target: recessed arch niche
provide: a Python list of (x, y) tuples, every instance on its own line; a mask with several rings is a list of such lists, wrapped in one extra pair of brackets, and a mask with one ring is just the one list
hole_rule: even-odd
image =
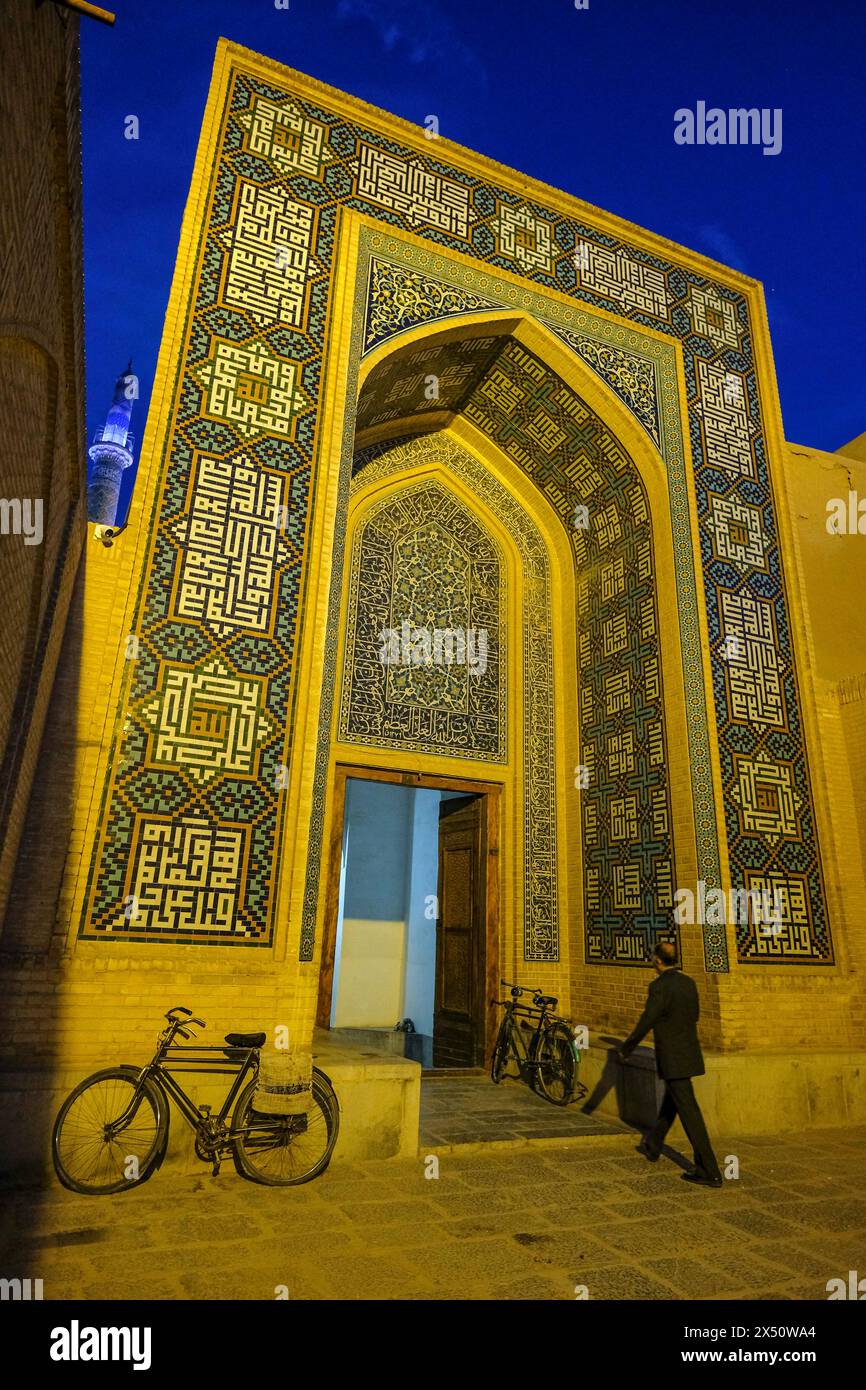
[[(506, 458), (555, 517), (572, 557), (577, 635), (576, 669), (571, 674), (575, 723), (580, 725), (580, 758), (573, 768), (560, 770), (559, 798), (580, 793), (583, 940), (587, 964), (643, 965), (650, 943), (673, 933), (670, 912), (675, 874), (674, 819), (687, 861), (694, 859), (694, 836), (689, 799), (680, 797), (675, 819), (671, 800), (670, 747), (675, 742), (682, 757), (684, 714), (666, 472), (656, 451), (644, 444), (642, 469), (608, 423), (573, 386), (576, 372), (560, 369), (569, 356), (559, 343), (551, 351), (544, 330), (530, 323), (517, 333), (513, 322), (459, 327), (456, 334), (413, 335), (395, 351), (380, 354), (367, 374), (357, 415), (353, 491), (387, 451), (418, 449), (422, 439), (463, 438), (478, 441), (477, 455)], [(596, 380), (591, 391), (611, 407), (606, 414), (621, 423), (624, 409)], [(673, 676), (675, 734), (671, 741), (664, 682)], [(659, 578), (668, 601), (659, 612)]]

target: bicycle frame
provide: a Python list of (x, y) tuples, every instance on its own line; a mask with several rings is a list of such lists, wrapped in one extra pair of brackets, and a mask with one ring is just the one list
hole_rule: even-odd
[[(520, 1076), (525, 1080), (543, 1064), (539, 1061), (532, 1059), (531, 1054), (545, 1028), (550, 1015), (545, 1007), (538, 1011), (512, 1000), (505, 1003), (505, 1017), (509, 1026), (509, 1057), (513, 1055), (517, 1063)], [(535, 1027), (528, 1044), (524, 1038), (524, 1030), (520, 1027), (519, 1018), (535, 1019)]]
[[(232, 1108), (248, 1075), (258, 1072), (258, 1049), (235, 1049), (243, 1054), (236, 1066), (226, 1065), (225, 1047), (203, 1045), (199, 1047), (170, 1046), (168, 1050), (168, 1060), (150, 1069), (149, 1075), (156, 1074), (161, 1085), (191, 1127), (196, 1128), (207, 1117), (214, 1119), (219, 1123), (224, 1123)], [(235, 1075), (218, 1114), (210, 1116), (193, 1102), (174, 1075), (173, 1071), (210, 1075)], [(186, 1057), (183, 1066), (171, 1054), (199, 1053), (223, 1053), (223, 1058), (211, 1058)]]
[[(175, 1044), (167, 1037), (161, 1043), (154, 1057), (140, 1072), (133, 1097), (121, 1116), (108, 1126), (112, 1136), (119, 1134), (133, 1119), (140, 1103), (145, 1081), (153, 1077), (168, 1099), (172, 1099), (183, 1117), (194, 1130), (198, 1130), (208, 1118), (223, 1125), (248, 1075), (258, 1071), (258, 1049), (231, 1048), (227, 1045), (195, 1045), (188, 1047)], [(197, 1107), (171, 1072), (184, 1071), (208, 1075), (234, 1075), (234, 1080), (217, 1115), (211, 1116), (210, 1111)], [(236, 1062), (227, 1054), (232, 1052), (240, 1054)], [(226, 1138), (231, 1138), (241, 1131), (228, 1131)], [(218, 1053), (219, 1057), (192, 1055)], [(182, 1057), (185, 1064), (178, 1064)]]

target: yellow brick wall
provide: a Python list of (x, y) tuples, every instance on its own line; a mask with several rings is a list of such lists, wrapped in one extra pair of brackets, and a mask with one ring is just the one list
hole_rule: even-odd
[(841, 455), (789, 444), (786, 465), (792, 504), (791, 509), (802, 572), (802, 593), (811, 633), (814, 668), (817, 680), (835, 682), (866, 674), (866, 620), (862, 601), (866, 591), (866, 509), (864, 505), (863, 534), (831, 534), (827, 528), (827, 503), (833, 499), (847, 499), (852, 492), (866, 504), (866, 461)]
[[(850, 781), (853, 816), (844, 827), (849, 843), (853, 841), (855, 862), (857, 846), (861, 866), (866, 865), (866, 674), (840, 682), (834, 691), (838, 706), (841, 729), (841, 741), (847, 761)], [(861, 910), (860, 920), (866, 923), (866, 910)]]
[(85, 531), (85, 465), (78, 20), (50, 5), (39, 7), (26, 0), (10, 0), (0, 8), (0, 44), (8, 70), (17, 78), (0, 123), (0, 166), (3, 182), (0, 212), (0, 419), (3, 464), (0, 490), (4, 498), (42, 500), (43, 543), (27, 545), (21, 535), (0, 535), (0, 592), (3, 604), (0, 649), (0, 924), (9, 893), (31, 788), (40, 778), (39, 747), (74, 578)]

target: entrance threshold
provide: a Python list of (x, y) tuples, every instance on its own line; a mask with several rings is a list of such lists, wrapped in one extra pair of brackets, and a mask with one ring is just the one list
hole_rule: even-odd
[(422, 1068), (422, 1081), (445, 1081), (457, 1078), (476, 1078), (488, 1075), (487, 1069), (478, 1067), (471, 1068), (445, 1067), (437, 1068)]
[(496, 1086), (486, 1072), (476, 1070), (457, 1073), (450, 1069), (423, 1073), (421, 1081), (420, 1154), (478, 1147), (513, 1148), (529, 1144), (560, 1145), (605, 1135), (621, 1135), (633, 1145), (634, 1131), (607, 1116), (585, 1114), (579, 1101), (565, 1107), (551, 1105), (521, 1082), (507, 1079)]

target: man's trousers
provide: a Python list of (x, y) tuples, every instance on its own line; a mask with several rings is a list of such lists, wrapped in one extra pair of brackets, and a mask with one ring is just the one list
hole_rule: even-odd
[(701, 1172), (713, 1178), (721, 1177), (719, 1168), (693, 1088), (692, 1079), (688, 1078), (665, 1079), (665, 1093), (658, 1119), (654, 1127), (645, 1135), (644, 1142), (647, 1148), (654, 1153), (658, 1153), (662, 1147), (667, 1134), (678, 1114), (693, 1151), (695, 1167)]

